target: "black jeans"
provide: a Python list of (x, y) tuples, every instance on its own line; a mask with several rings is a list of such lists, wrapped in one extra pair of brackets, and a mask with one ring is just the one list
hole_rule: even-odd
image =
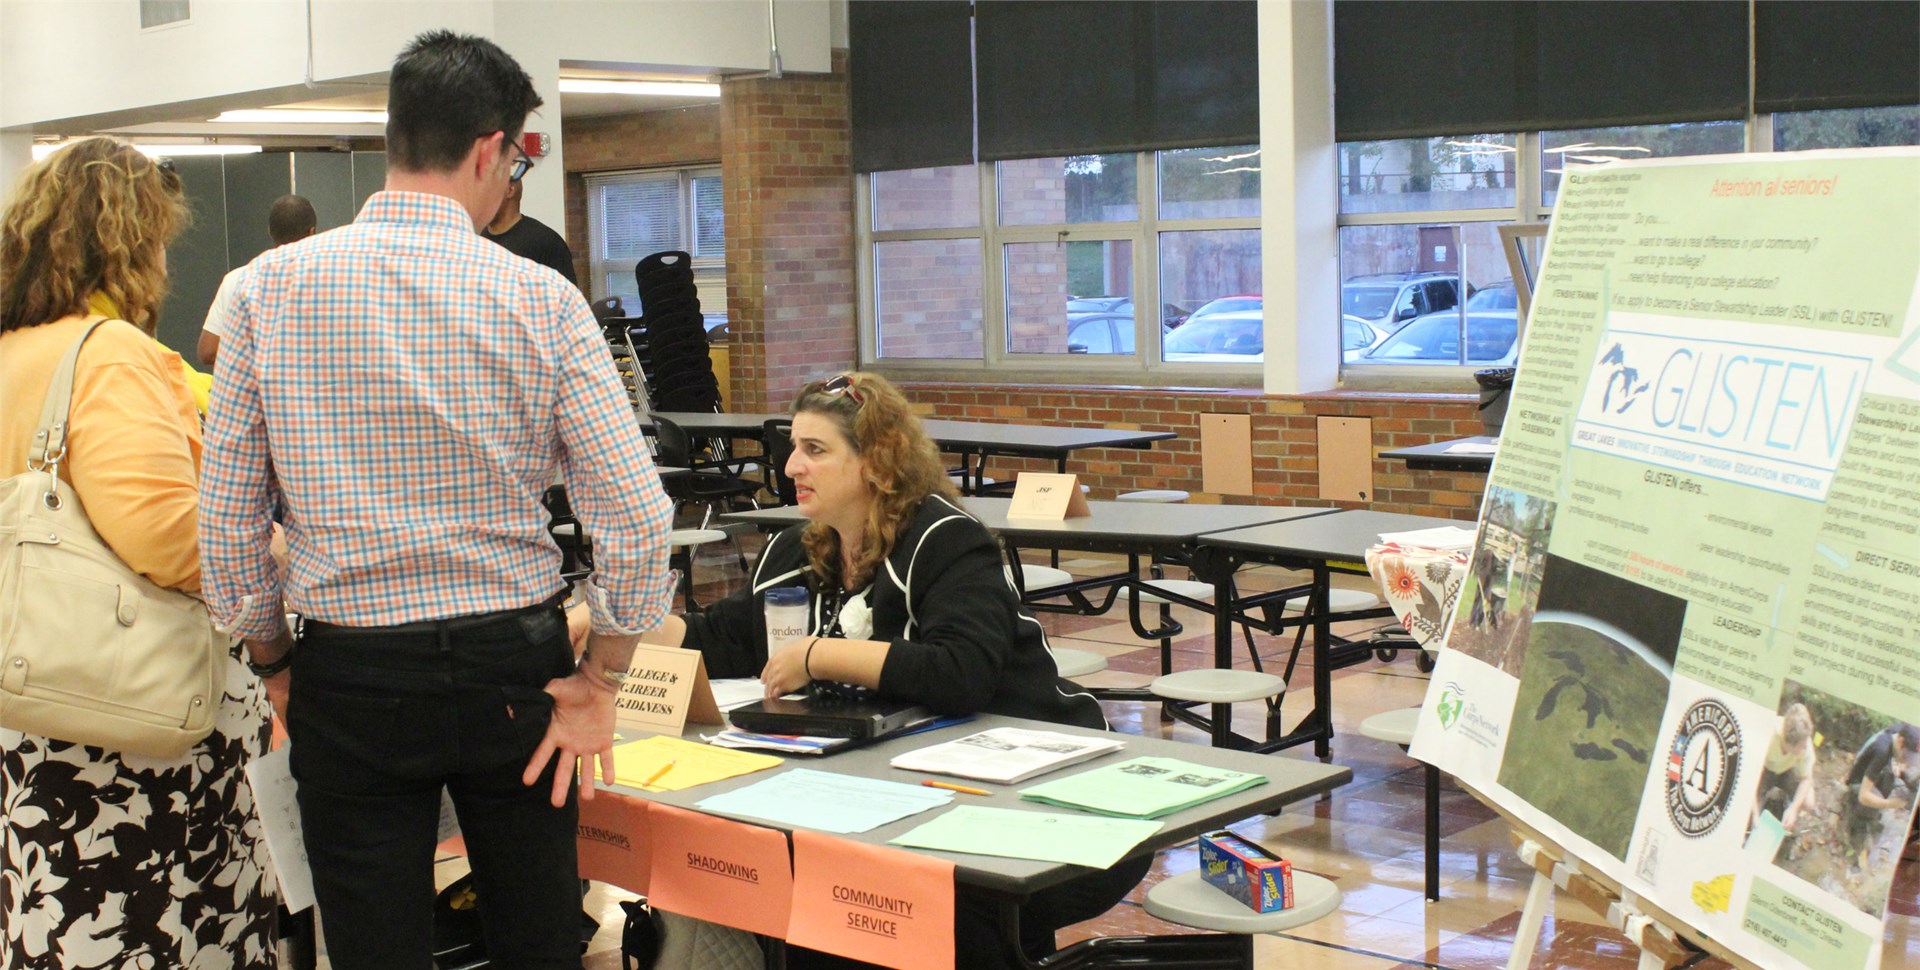
[(522, 785), (521, 774), (549, 724), (553, 702), (543, 685), (570, 672), (574, 663), (563, 614), (557, 607), (544, 607), (385, 628), (352, 628), (310, 623), (294, 657), (288, 728), (306, 844), (331, 965), (342, 970), (426, 970), (432, 966), (434, 855), (442, 787), (448, 791), (457, 810), (482, 908), (487, 946), (496, 966), (518, 968), (579, 967), (579, 890), (575, 842), (578, 811), (571, 792), (563, 809), (550, 806), (553, 765), (534, 786)]

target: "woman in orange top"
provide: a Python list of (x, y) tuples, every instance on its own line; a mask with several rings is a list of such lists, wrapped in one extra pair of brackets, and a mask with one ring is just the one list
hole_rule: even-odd
[[(165, 248), (188, 218), (178, 175), (115, 139), (92, 137), (28, 167), (0, 221), (0, 477), (26, 472), (29, 446), (56, 364), (89, 325), (107, 319), (87, 341), (77, 363), (66, 459), (57, 470), (74, 488), (96, 531), (130, 567), (163, 586), (197, 593), (201, 582), (196, 535), (200, 422), (179, 356), (151, 339), (166, 287)], [(215, 732), (176, 761), (146, 758), (0, 729), (0, 876), (11, 889), (0, 900), (0, 966), (193, 966), (272, 967), (273, 886), (243, 767), (267, 746), (266, 697), (235, 655)], [(230, 951), (210, 960), (208, 946)]]

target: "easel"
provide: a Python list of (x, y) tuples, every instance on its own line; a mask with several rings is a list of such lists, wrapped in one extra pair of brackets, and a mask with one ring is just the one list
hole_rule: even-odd
[(1554, 888), (1559, 888), (1596, 911), (1605, 914), (1609, 924), (1642, 949), (1637, 970), (1666, 970), (1686, 962), (1693, 956), (1675, 933), (1658, 920), (1642, 912), (1634, 894), (1623, 890), (1616, 894), (1589, 877), (1574, 860), (1558, 858), (1559, 853), (1516, 831), (1510, 834), (1522, 861), (1534, 868), (1535, 872), (1516, 932), (1507, 970), (1525, 970), (1530, 963)]
[(1761, 970), (1756, 964), (1729, 951), (1715, 940), (1671, 928), (1685, 924), (1597, 872), (1590, 872), (1548, 839), (1467, 784), (1455, 779), (1460, 788), (1494, 811), (1510, 826), (1513, 840), (1522, 860), (1535, 870), (1507, 966), (1508, 970), (1526, 970), (1532, 958), (1554, 889), (1561, 889), (1598, 913), (1606, 914), (1607, 922), (1642, 949), (1639, 970), (1661, 970), (1686, 964), (1705, 954), (1721, 959), (1737, 970)]

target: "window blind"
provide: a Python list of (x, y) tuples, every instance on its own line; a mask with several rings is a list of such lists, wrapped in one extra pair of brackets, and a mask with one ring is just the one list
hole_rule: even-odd
[(866, 172), (971, 164), (974, 160), (973, 31), (971, 3), (963, 0), (854, 0), (848, 4), (851, 153), (854, 170)]

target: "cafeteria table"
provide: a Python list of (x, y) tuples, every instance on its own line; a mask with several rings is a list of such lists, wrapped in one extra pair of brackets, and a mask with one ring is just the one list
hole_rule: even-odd
[(1493, 458), (1491, 453), (1472, 451), (1449, 451), (1458, 445), (1496, 445), (1499, 439), (1486, 436), (1473, 436), (1380, 452), (1380, 458), (1404, 461), (1410, 470), (1472, 472), (1484, 474), (1490, 471)]
[[(925, 432), (943, 451), (961, 457), (961, 488), (964, 494), (978, 493), (986, 461), (991, 457), (1021, 457), (1053, 460), (1057, 471), (1065, 474), (1069, 457), (1073, 451), (1100, 448), (1148, 449), (1152, 442), (1177, 437), (1170, 431), (1010, 424), (931, 418), (922, 419)], [(661, 416), (676, 423), (694, 437), (760, 439), (767, 420), (787, 420), (791, 415), (784, 413), (659, 412)]]
[[(635, 787), (598, 783), (601, 790), (699, 812), (698, 803), (719, 794), (763, 781), (775, 774), (802, 768), (915, 785), (929, 775), (889, 766), (896, 755), (1000, 726), (1118, 739), (1126, 743), (1122, 749), (1039, 777), (1048, 781), (1140, 757), (1159, 757), (1261, 775), (1269, 782), (1160, 817), (1161, 828), (1125, 855), (1132, 859), (1191, 841), (1199, 835), (1259, 814), (1275, 814), (1288, 804), (1326, 793), (1352, 780), (1350, 768), (1290, 758), (1274, 758), (1135, 735), (1115, 733), (999, 715), (980, 715), (967, 722), (891, 739), (822, 758), (789, 757), (778, 767), (677, 791), (654, 792)], [(953, 861), (956, 882), (995, 898), (1005, 938), (1018, 940), (1018, 905), (1036, 892), (1089, 871), (1083, 867), (1054, 862), (909, 848), (901, 849)], [(1087, 940), (1048, 960), (1051, 967), (1074, 963), (1075, 948), (1118, 952), (1102, 956), (1151, 955), (1154, 962), (1177, 959), (1190, 948), (1213, 959), (1204, 967), (1227, 966), (1227, 957), (1251, 959), (1251, 938), (1247, 936), (1178, 936)], [(969, 796), (943, 808), (917, 814), (862, 832), (839, 834), (841, 838), (878, 846), (959, 805), (1057, 813), (1073, 811), (1020, 800), (1018, 791), (1029, 783), (1013, 785), (967, 782), (992, 791), (988, 796)], [(708, 813), (790, 833), (795, 825), (742, 815)], [(698, 742), (711, 726), (689, 725), (682, 738)]]
[[(1277, 750), (1312, 740), (1317, 757), (1326, 758), (1332, 754), (1331, 673), (1335, 661), (1327, 602), (1333, 571), (1366, 575), (1364, 560), (1367, 550), (1378, 543), (1380, 533), (1411, 531), (1457, 524), (1457, 520), (1366, 510), (1335, 510), (1328, 513), (1201, 535), (1194, 563), (1197, 573), (1229, 576), (1244, 564), (1263, 564), (1310, 569), (1313, 577), (1309, 609), (1313, 638), (1313, 713), (1286, 735), (1259, 746), (1257, 750)], [(1269, 595), (1235, 601), (1233, 608), (1214, 611), (1216, 643), (1231, 643), (1231, 625), (1238, 621), (1265, 630), (1270, 622), (1246, 613)], [(1391, 616), (1391, 608), (1383, 607), (1354, 617)]]

